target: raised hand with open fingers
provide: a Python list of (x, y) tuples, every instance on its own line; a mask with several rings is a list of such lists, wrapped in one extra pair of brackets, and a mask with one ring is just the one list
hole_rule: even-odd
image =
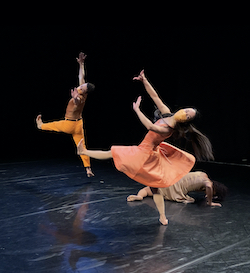
[(139, 110), (140, 110), (140, 104), (142, 99), (140, 95), (139, 97), (138, 97), (136, 102), (133, 102), (133, 109), (135, 112)]
[(82, 52), (80, 52), (79, 55), (78, 59), (77, 57), (76, 59), (79, 64), (83, 64), (85, 60), (85, 58), (88, 56)]

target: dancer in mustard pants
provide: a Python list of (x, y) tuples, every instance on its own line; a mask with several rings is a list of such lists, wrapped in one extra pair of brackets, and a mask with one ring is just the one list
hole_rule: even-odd
[[(72, 97), (69, 101), (67, 106), (64, 120), (61, 120), (52, 122), (44, 123), (41, 118), (41, 114), (37, 116), (36, 121), (38, 129), (50, 131), (63, 132), (72, 135), (74, 141), (77, 146), (79, 142), (82, 138), (84, 147), (86, 147), (85, 142), (83, 126), (82, 113), (87, 97), (88, 93), (94, 90), (95, 86), (90, 83), (85, 83), (85, 70), (84, 65), (86, 56), (84, 53), (80, 53), (78, 58), (76, 59), (79, 64), (79, 87), (75, 88), (71, 92)], [(85, 155), (80, 155), (81, 159), (86, 170), (88, 177), (94, 176), (93, 171), (92, 173), (90, 162), (90, 158)]]

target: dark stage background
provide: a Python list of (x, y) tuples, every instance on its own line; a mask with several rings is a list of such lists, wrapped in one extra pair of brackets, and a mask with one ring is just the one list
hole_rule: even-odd
[(65, 135), (38, 131), (35, 126), (34, 119), (41, 112), (44, 121), (63, 118), (66, 105), (70, 95), (70, 89), (78, 84), (78, 65), (75, 59), (81, 50), (88, 55), (86, 60), (87, 80), (96, 84), (96, 92), (89, 96), (84, 111), (85, 124), (88, 148), (108, 149), (113, 144), (123, 144), (127, 145), (138, 144), (146, 132), (132, 109), (132, 102), (140, 95), (144, 96), (141, 108), (147, 116), (152, 117), (154, 110), (154, 105), (146, 93), (141, 83), (131, 81), (144, 67), (146, 75), (164, 100), (173, 111), (180, 107), (195, 106), (201, 111), (201, 118), (196, 124), (199, 129), (209, 137), (213, 145), (216, 161), (250, 164), (249, 98), (250, 26), (165, 26), (148, 28), (108, 26), (89, 27), (59, 26), (7, 26), (1, 28), (1, 77), (1, 130), (2, 134), (1, 149), (1, 162), (8, 161), (60, 157), (74, 157), (76, 151), (69, 136)]

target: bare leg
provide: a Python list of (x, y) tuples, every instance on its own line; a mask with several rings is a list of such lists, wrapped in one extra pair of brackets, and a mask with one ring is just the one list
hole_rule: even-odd
[(83, 140), (83, 139), (78, 143), (77, 147), (77, 151), (78, 155), (86, 155), (92, 158), (98, 159), (102, 160), (109, 159), (113, 158), (111, 151), (112, 150), (106, 151), (101, 151), (95, 150), (97, 151), (92, 150), (88, 150), (84, 148), (82, 144)]
[(160, 215), (160, 217), (159, 221), (160, 221), (162, 225), (167, 225), (168, 223), (168, 221), (165, 215), (165, 206), (164, 199), (162, 195), (158, 193), (158, 189), (154, 188), (151, 188), (151, 190), (153, 193), (153, 199)]
[(99, 151), (89, 150), (85, 150), (84, 154), (92, 158), (103, 160), (108, 159), (114, 158), (112, 156), (112, 154), (110, 150), (108, 151)]
[(144, 197), (149, 196), (153, 196), (152, 191), (151, 193), (150, 187), (144, 187), (144, 188), (140, 190), (137, 194), (138, 195), (131, 195), (127, 197), (127, 201), (132, 202), (130, 201), (143, 200)]
[(37, 126), (38, 130), (39, 128), (40, 130), (43, 123), (41, 117), (41, 115), (38, 115), (36, 119)]

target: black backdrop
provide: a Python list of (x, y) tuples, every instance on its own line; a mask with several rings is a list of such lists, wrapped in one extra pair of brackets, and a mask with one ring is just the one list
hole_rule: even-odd
[(165, 102), (174, 110), (180, 107), (195, 106), (201, 111), (201, 118), (196, 124), (199, 129), (209, 137), (213, 145), (216, 161), (244, 163), (248, 163), (250, 158), (249, 99), (250, 26), (172, 26), (144, 28), (109, 26), (76, 27), (72, 26), (40, 26), (7, 26), (1, 28), (1, 79), (1, 161), (47, 158), (48, 157), (72, 157), (75, 153), (75, 149), (69, 136), (42, 132), (36, 129), (34, 121), (37, 114), (42, 113), (44, 121), (62, 118), (70, 95), (70, 89), (77, 85), (78, 64), (75, 59), (81, 50), (88, 55), (86, 60), (87, 80), (96, 84), (95, 93), (89, 95), (84, 111), (85, 124), (88, 148), (108, 149), (113, 144), (122, 144), (129, 145), (139, 143), (147, 131), (140, 123), (132, 109), (132, 102), (141, 94), (143, 98), (141, 108), (148, 117), (153, 116), (154, 106), (140, 82), (132, 82), (132, 77), (138, 74), (142, 68)]

